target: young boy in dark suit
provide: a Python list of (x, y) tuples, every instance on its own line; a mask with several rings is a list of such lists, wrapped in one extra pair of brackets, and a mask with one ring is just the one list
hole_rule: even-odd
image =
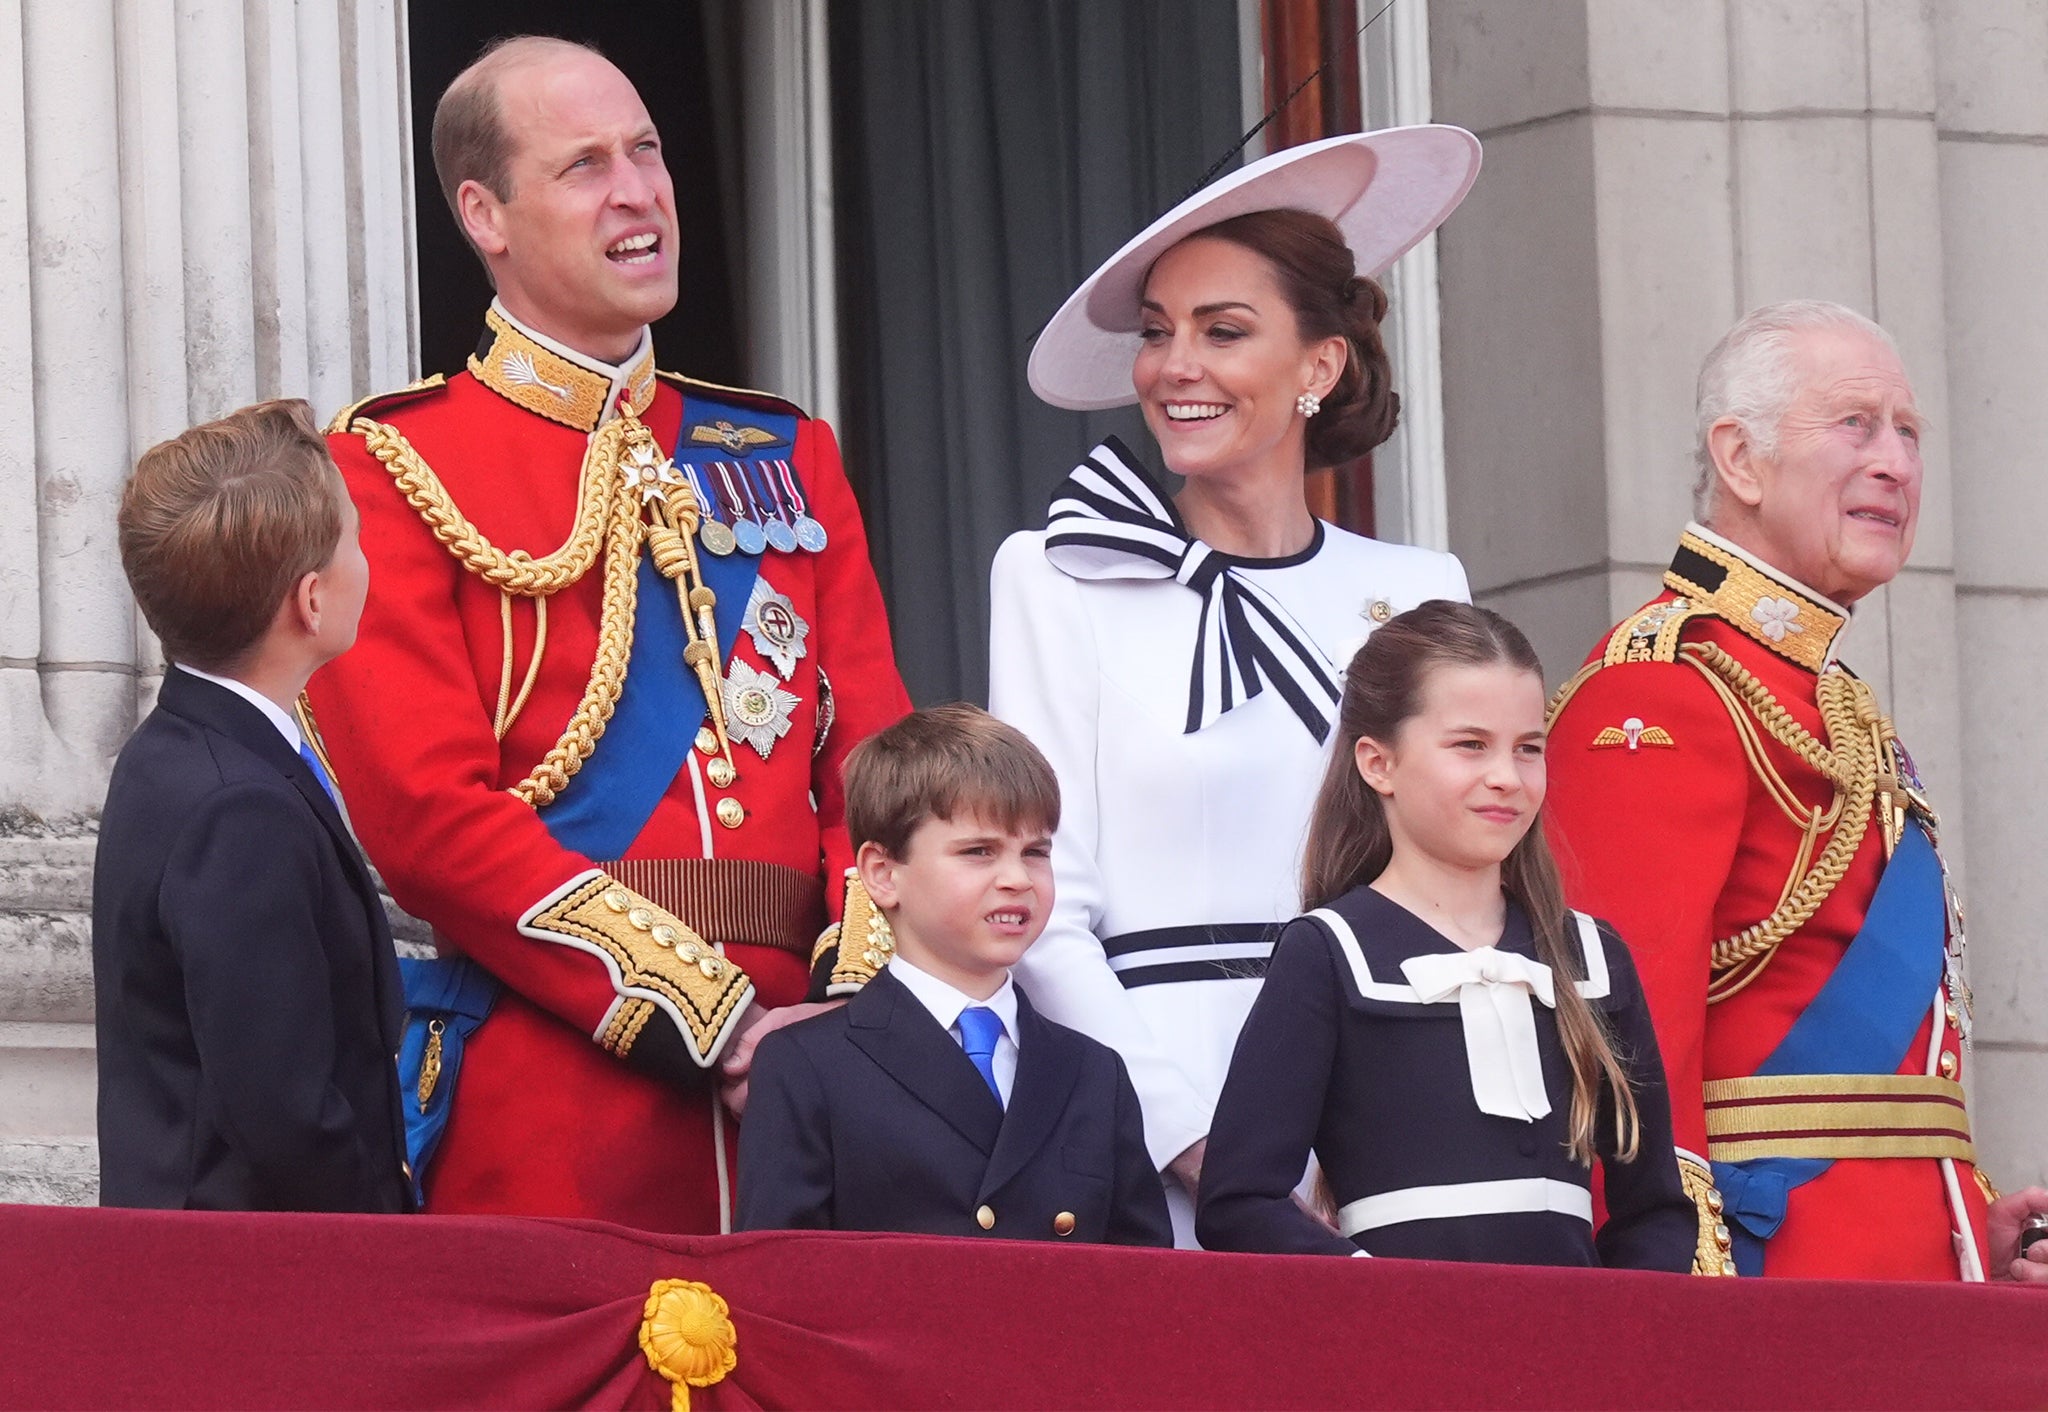
[(1019, 732), (972, 706), (956, 705), (917, 712), (860, 744), (845, 764), (846, 808), (861, 882), (893, 932), (893, 958), (845, 1007), (789, 1027), (764, 1040), (754, 1060), (739, 1149), (739, 1229), (820, 1228), (1171, 1246), (1172, 1236), (1162, 1190), (1146, 1149), (1139, 1102), (1115, 1052), (1035, 1013), (1008, 970), (1043, 929), (1054, 898), (1049, 843), (1060, 812), (1057, 780), (1045, 759)]
[(205, 1209), (397, 1212), (412, 1209), (395, 1067), (403, 1008), (393, 945), (373, 882), (292, 707), (312, 672), (352, 644), (369, 582), (354, 510), (305, 402), (266, 402), (192, 429), (142, 455), (118, 511), (120, 551), (131, 587), (169, 662), (157, 704), (116, 759), (103, 816), (94, 878), (94, 949), (102, 1202), (107, 1205)]

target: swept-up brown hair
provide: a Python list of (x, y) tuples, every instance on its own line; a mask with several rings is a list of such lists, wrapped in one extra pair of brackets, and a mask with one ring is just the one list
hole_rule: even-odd
[(1022, 733), (972, 704), (955, 703), (916, 711), (865, 740), (850, 753), (843, 768), (846, 822), (855, 848), (872, 841), (893, 859), (904, 859), (916, 829), (932, 818), (950, 821), (967, 812), (1008, 833), (1053, 832), (1059, 824), (1060, 798), (1057, 778), (1049, 762)]
[[(1363, 780), (1355, 764), (1355, 745), (1362, 737), (1392, 745), (1404, 723), (1422, 711), (1427, 680), (1437, 667), (1506, 665), (1541, 678), (1541, 664), (1525, 636), (1508, 619), (1481, 607), (1434, 599), (1394, 618), (1373, 632), (1347, 668), (1335, 746), (1312, 813), (1302, 876), (1303, 908), (1316, 909), (1377, 878), (1391, 861), (1393, 844), (1382, 797)], [(1606, 1028), (1574, 983), (1584, 978), (1577, 948), (1569, 944), (1562, 882), (1538, 817), (1502, 864), (1502, 887), (1528, 916), (1538, 957), (1555, 975), (1556, 1023), (1574, 1075), (1568, 1151), (1589, 1166), (1596, 1154), (1596, 1129), (1603, 1087), (1613, 1093), (1618, 1159), (1634, 1160), (1641, 1126), (1633, 1092)]]
[(232, 668), (263, 638), (299, 579), (329, 563), (340, 541), (346, 492), (306, 401), (281, 399), (253, 405), (190, 429), (144, 452), (123, 491), (117, 522), (120, 556), (133, 593), (170, 661), (204, 670)]
[(1334, 222), (1310, 211), (1273, 209), (1240, 214), (1187, 237), (1223, 240), (1260, 255), (1268, 262), (1296, 319), (1299, 336), (1309, 344), (1335, 335), (1346, 339), (1346, 365), (1317, 415), (1307, 421), (1304, 466), (1312, 471), (1360, 457), (1386, 441), (1397, 425), (1400, 401), (1380, 329), (1389, 304), (1381, 285), (1356, 273), (1355, 257)]

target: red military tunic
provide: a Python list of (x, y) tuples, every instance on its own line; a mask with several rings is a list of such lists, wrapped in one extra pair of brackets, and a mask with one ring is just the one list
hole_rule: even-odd
[[(1825, 984), (1859, 929), (1887, 859), (1884, 792), (1860, 816), (1864, 832), (1823, 901), (1760, 960), (1716, 970), (1715, 945), (1772, 916), (1852, 818), (1829, 818), (1838, 787), (1756, 709), (1765, 694), (1821, 746), (1833, 744), (1818, 701), (1847, 612), (1696, 525), (1687, 530), (1665, 592), (1625, 622), (1552, 708), (1548, 823), (1572, 905), (1611, 920), (1628, 941), (1645, 982), (1669, 1080), (1678, 1147), (1722, 1161), (1764, 1153), (1736, 1146), (1725, 1082), (1753, 1077)], [(1920, 1156), (1843, 1157), (1790, 1195), (1783, 1224), (1763, 1248), (1766, 1274), (1861, 1278), (1983, 1278), (1985, 1198), (1969, 1160)], [(1960, 1077), (1968, 997), (1952, 964), (1898, 1070), (1923, 1088)], [(1871, 747), (1864, 763), (1879, 777), (1905, 761)], [(1945, 1099), (1912, 1101), (1961, 1118), (1959, 1089)], [(1803, 1118), (1851, 1109), (1798, 1108)], [(1870, 1137), (1873, 1151), (1901, 1138)], [(1749, 673), (1748, 683), (1713, 662)]]
[[(737, 777), (721, 789), (724, 761), (693, 749), (619, 862), (586, 857), (556, 842), (538, 808), (511, 792), (557, 745), (592, 682), (607, 574), (603, 552), (575, 582), (541, 595), (504, 594), (480, 576), (479, 535), (502, 568), (513, 550), (543, 561), (571, 540), (591, 431), (622, 406), (637, 412), (662, 449), (728, 436), (736, 449), (761, 438), (746, 426), (683, 427), (692, 385), (654, 374), (649, 343), (622, 369), (593, 363), (518, 326), (494, 306), (485, 348), (464, 373), (362, 405), (338, 420), (329, 442), (360, 512), (372, 583), (357, 645), (317, 676), (308, 695), (357, 832), (400, 906), (434, 926), (441, 948), (476, 961), (504, 986), (489, 1017), (469, 1042), (448, 1127), (427, 1180), (427, 1210), (588, 1216), (672, 1232), (718, 1232), (728, 1223), (735, 1139), (715, 1094), (715, 1062), (750, 998), (772, 1008), (802, 1001), (811, 982), (811, 948), (851, 858), (839, 770), (851, 746), (908, 710), (860, 518), (829, 427), (795, 413), (794, 445), (782, 449), (829, 540), (822, 553), (764, 553), (759, 573), (804, 630), (786, 680), (754, 633), (740, 631), (724, 670), (764, 674), (769, 728), (749, 732), (769, 753), (732, 741)], [(446, 493), (437, 497), (372, 453), (365, 421), (395, 428)], [(795, 409), (763, 395), (710, 389), (720, 402), (788, 417)], [(724, 957), (675, 942), (687, 927)], [(696, 891), (662, 888), (679, 871)], [(572, 800), (581, 781), (572, 774), (558, 794)]]

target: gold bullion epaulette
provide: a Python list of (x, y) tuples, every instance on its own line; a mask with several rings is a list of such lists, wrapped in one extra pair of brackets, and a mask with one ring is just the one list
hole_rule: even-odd
[(417, 398), (427, 393), (442, 389), (446, 383), (445, 375), (437, 373), (408, 384), (402, 388), (367, 396), (345, 407), (335, 415), (326, 428), (327, 434), (334, 435), (350, 430), (357, 417), (375, 412), (380, 414), (386, 409)]
[(1711, 607), (1682, 596), (1648, 605), (1621, 622), (1610, 635), (1600, 662), (1604, 666), (1635, 662), (1673, 662), (1677, 660), (1679, 644), (1686, 626), (1696, 618), (1715, 616)]
[(847, 868), (845, 875), (846, 890), (841, 922), (825, 930), (813, 951), (812, 966), (830, 956), (831, 968), (826, 992), (829, 997), (849, 995), (864, 987), (885, 966), (894, 954), (893, 934), (886, 916), (875, 906), (855, 868)]
[(1553, 726), (1576, 693), (1604, 667), (1641, 662), (1671, 663), (1680, 660), (1679, 646), (1686, 626), (1696, 619), (1715, 616), (1713, 608), (1682, 597), (1647, 604), (1613, 629), (1601, 655), (1591, 659), (1561, 685), (1548, 705), (1547, 722)]

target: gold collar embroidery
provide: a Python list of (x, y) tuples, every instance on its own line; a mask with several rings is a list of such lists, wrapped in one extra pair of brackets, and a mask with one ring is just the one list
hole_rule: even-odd
[(624, 391), (626, 406), (638, 417), (653, 401), (656, 382), (651, 340), (644, 338), (639, 355), (626, 367), (615, 368), (579, 356), (524, 329), (494, 302), (485, 315), (487, 328), (483, 345), (468, 361), (469, 371), (482, 383), (521, 408), (588, 433), (600, 426)]
[(1849, 621), (1848, 610), (1765, 565), (1721, 537), (1695, 524), (1687, 526), (1663, 582), (1698, 606), (1707, 608), (1771, 651), (1816, 674), (1833, 661), (1837, 639)]

